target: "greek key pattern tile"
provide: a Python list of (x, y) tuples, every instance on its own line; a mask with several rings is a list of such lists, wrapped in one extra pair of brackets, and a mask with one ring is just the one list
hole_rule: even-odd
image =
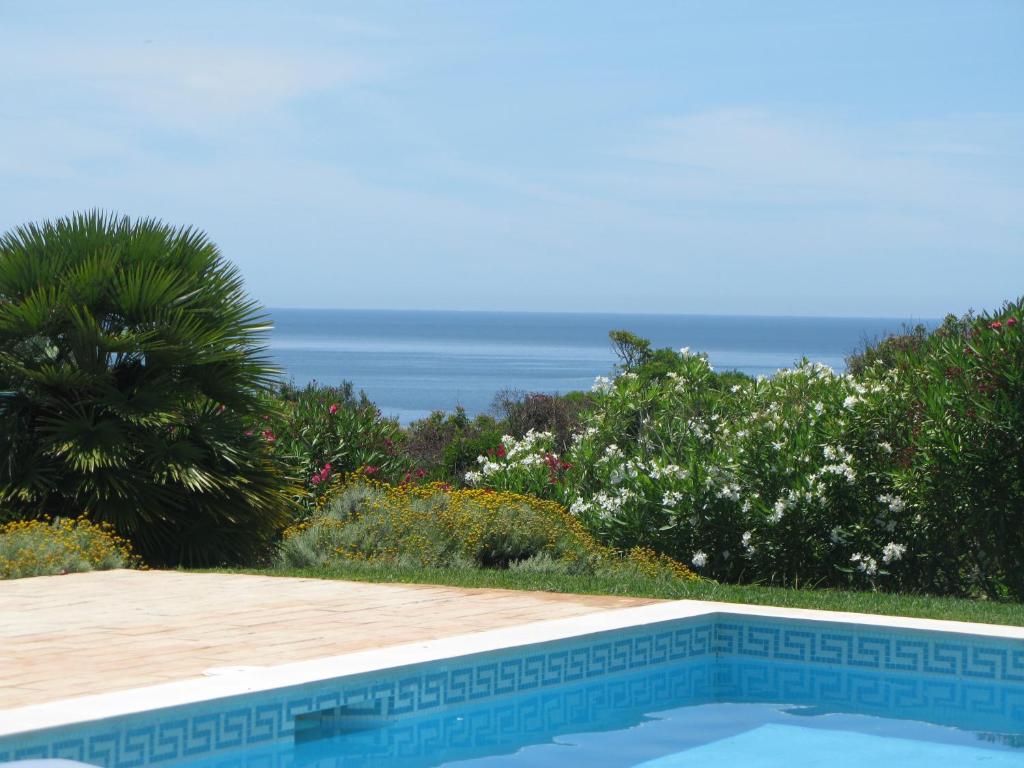
[[(304, 726), (331, 715), (349, 723), (355, 718), (384, 722), (408, 716), (442, 718), (449, 709), (518, 697), (557, 696), (560, 687), (604, 685), (621, 704), (651, 696), (658, 701), (685, 692), (690, 703), (717, 701), (773, 701), (842, 707), (881, 713), (949, 704), (950, 711), (968, 711), (988, 717), (1012, 708), (1018, 718), (1024, 711), (1024, 642), (997, 642), (967, 637), (779, 620), (738, 619), (724, 614), (716, 620), (693, 619), (437, 663), (408, 667), (384, 673), (349, 677), (298, 687), (0, 740), (0, 762), (39, 758), (65, 758), (110, 768), (134, 768), (207, 758), (230, 765), (237, 750), (301, 739)], [(655, 681), (641, 691), (630, 680), (645, 669)], [(617, 675), (623, 675), (623, 687), (615, 688)]]
[(251, 696), (223, 701), (216, 706), (192, 707), (163, 711), (155, 723), (153, 713), (122, 719), (115, 727), (98, 724), (51, 733), (32, 734), (17, 741), (0, 739), (0, 762), (25, 759), (64, 758), (112, 768), (130, 768), (168, 763), (294, 737), (296, 718), (313, 712), (344, 709), (361, 717), (393, 717), (423, 713), (470, 704), (492, 698), (514, 695), (712, 655), (714, 623), (706, 622), (677, 622), (656, 628), (594, 636), (586, 646), (576, 640), (531, 647), (526, 654), (509, 652), (457, 660), (447, 665), (436, 664), (396, 671), (385, 677), (361, 676), (308, 685), (289, 694)]
[(795, 621), (760, 622), (747, 620), (736, 621), (725, 618), (715, 625), (715, 653), (721, 655), (733, 655), (785, 661), (832, 665), (885, 672), (904, 672), (999, 682), (1024, 682), (1024, 641), (993, 641), (963, 636), (921, 632), (914, 633), (873, 629), (855, 629), (842, 625), (813, 626)]

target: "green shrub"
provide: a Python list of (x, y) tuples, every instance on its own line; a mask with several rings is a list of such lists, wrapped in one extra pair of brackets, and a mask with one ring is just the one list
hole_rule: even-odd
[(481, 414), (470, 420), (462, 407), (449, 414), (442, 411), (434, 411), (429, 417), (412, 422), (406, 429), (403, 447), (415, 476), (421, 470), (425, 478), (461, 485), (463, 475), (475, 462), (478, 455), (496, 447), (500, 441), (503, 430), (502, 425), (490, 416)]
[(926, 556), (912, 560), (921, 580), (954, 589), (965, 581), (977, 585), (986, 595), (1024, 597), (1024, 420), (1024, 302), (1004, 306), (998, 313), (968, 318), (966, 328), (948, 323), (930, 336), (918, 352), (897, 357), (893, 371), (900, 384), (899, 412), (893, 416), (879, 413), (882, 403), (866, 408), (869, 419), (891, 418), (901, 449), (894, 475), (908, 506), (917, 511), (916, 530)]
[(266, 397), (265, 413), (254, 422), (249, 432), (260, 435), (279, 459), (288, 465), (293, 473), (303, 479), (295, 497), (304, 517), (328, 503), (340, 479), (353, 472), (360, 471), (375, 478), (397, 482), (402, 480), (408, 469), (408, 462), (401, 449), (402, 433), (396, 421), (383, 418), (375, 405), (362, 393), (355, 397), (351, 383), (345, 382), (338, 386), (326, 386), (313, 382), (300, 388), (290, 384), (282, 384)]
[(51, 523), (39, 520), (13, 522), (0, 526), (0, 579), (6, 579), (131, 567), (138, 564), (127, 541), (115, 535), (109, 525), (92, 523), (83, 519), (75, 520), (63, 519)]
[(18, 228), (0, 237), (0, 391), (6, 392), (0, 411), (0, 503), (20, 518), (83, 517), (112, 524), (150, 563), (194, 565), (246, 560), (258, 554), (290, 517), (290, 491), (286, 474), (258, 436), (246, 436), (247, 425), (262, 408), (259, 397), (275, 373), (262, 354), (266, 323), (258, 306), (246, 297), (239, 274), (202, 233), (149, 220), (136, 221), (94, 213)]
[(505, 432), (519, 438), (531, 431), (552, 433), (557, 450), (563, 450), (569, 445), (573, 434), (579, 430), (583, 413), (593, 402), (588, 393), (574, 392), (566, 395), (537, 393), (523, 393), (505, 389), (495, 397), (494, 408), (501, 416)]
[(537, 495), (566, 504), (600, 540), (618, 549), (649, 545), (722, 580), (863, 587), (1024, 598), (1024, 443), (1024, 307), (1017, 301), (990, 315), (951, 320), (932, 333), (864, 355), (860, 375), (838, 375), (823, 366), (805, 363), (766, 380), (714, 373), (703, 356), (681, 351), (658, 372), (643, 369), (664, 354), (659, 350), (637, 369), (595, 384), (596, 403), (567, 452), (558, 453), (551, 433), (533, 432), (504, 444), (504, 455), (482, 455), (466, 480), (482, 487)]
[(640, 549), (623, 558), (597, 543), (560, 505), (521, 495), (475, 490), (452, 490), (440, 484), (391, 486), (359, 480), (343, 489), (325, 512), (286, 532), (280, 548), (280, 565), (291, 568), (324, 567), (339, 561), (375, 562), (420, 567), (467, 568), (514, 568), (565, 573), (614, 573), (633, 572), (672, 578), (695, 578), (684, 566)]

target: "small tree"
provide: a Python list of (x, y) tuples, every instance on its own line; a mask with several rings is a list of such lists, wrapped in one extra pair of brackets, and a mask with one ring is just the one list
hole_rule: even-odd
[(240, 276), (203, 233), (188, 228), (176, 229), (151, 219), (136, 221), (95, 212), (18, 228), (0, 237), (0, 393), (0, 506), (19, 517), (80, 516), (113, 524), (151, 564), (213, 564), (252, 558), (289, 519), (290, 483), (263, 443), (267, 436), (246, 428), (260, 410), (259, 394), (271, 383), (274, 371), (262, 353), (266, 322), (258, 305), (246, 297)]
[(650, 341), (626, 330), (611, 330), (608, 335), (614, 352), (621, 362), (621, 367), (625, 370), (632, 370), (642, 365), (650, 359), (652, 353)]

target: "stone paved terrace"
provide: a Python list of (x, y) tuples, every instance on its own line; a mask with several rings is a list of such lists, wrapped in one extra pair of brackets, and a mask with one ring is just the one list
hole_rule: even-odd
[(145, 686), (200, 676), (211, 667), (266, 666), (570, 616), (654, 602), (642, 599), (411, 585), (397, 585), (243, 575), (124, 570), (0, 581), (0, 710), (73, 697)]

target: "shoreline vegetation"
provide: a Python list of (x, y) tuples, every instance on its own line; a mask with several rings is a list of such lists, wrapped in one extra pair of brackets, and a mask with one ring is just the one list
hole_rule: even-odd
[[(153, 567), (228, 567), (268, 572), (498, 586), (758, 602), (1019, 624), (1024, 577), (1024, 299), (885, 338), (850, 355), (846, 374), (806, 360), (769, 378), (713, 370), (705, 355), (687, 349), (660, 349), (625, 329), (609, 333), (619, 364), (588, 391), (564, 395), (499, 392), (492, 415), (438, 412), (403, 428), (350, 385), (281, 384), (266, 357), (266, 318), (243, 291), (241, 277), (202, 232), (93, 213), (16, 229), (0, 238), (0, 521), (0, 550), (17, 548), (18, 575), (29, 575), (36, 560), (52, 572), (138, 561)], [(65, 569), (49, 555), (32, 559), (36, 534), (41, 552), (69, 520), (88, 520), (116, 538), (117, 557), (82, 558)]]

